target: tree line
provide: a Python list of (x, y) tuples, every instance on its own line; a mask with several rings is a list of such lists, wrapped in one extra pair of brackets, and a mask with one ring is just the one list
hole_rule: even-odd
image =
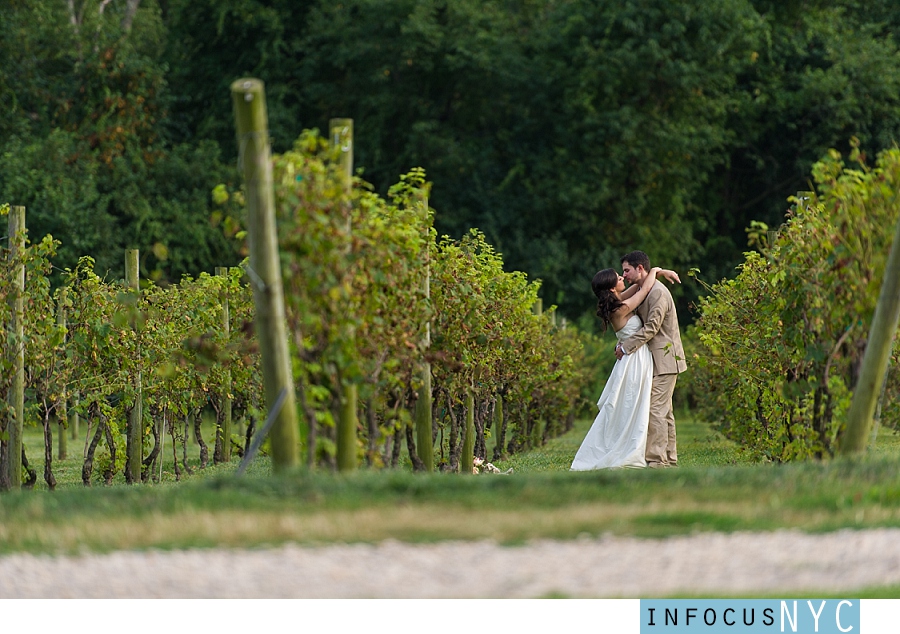
[[(325, 128), (330, 116), (351, 116), (357, 123), (356, 163), (381, 195), (410, 167), (423, 166), (432, 181), (437, 230), (458, 239), (477, 226), (501, 254), (507, 267), (543, 280), (542, 297), (572, 319), (590, 311), (590, 275), (633, 247), (644, 248), (656, 262), (679, 268), (698, 267), (709, 282), (733, 275), (746, 247), (745, 229), (754, 220), (776, 227), (788, 208), (787, 197), (808, 187), (810, 168), (830, 147), (849, 152), (849, 138), (858, 137), (861, 150), (873, 156), (897, 139), (900, 64), (895, 36), (900, 13), (889, 1), (733, 0), (702, 4), (685, 0), (642, 0), (630, 3), (544, 0), (190, 0), (10, 0), (0, 10), (6, 35), (0, 46), (0, 93), (9, 114), (0, 124), (0, 199), (28, 206), (33, 231), (63, 237), (59, 260), (71, 268), (81, 255), (92, 254), (100, 270), (120, 271), (123, 250), (144, 243), (143, 273), (168, 281), (241, 260), (234, 220), (220, 213), (209, 195), (215, 183), (237, 183), (228, 83), (240, 75), (266, 80), (274, 149), (285, 153), (304, 128)], [(687, 284), (680, 299), (683, 315), (700, 288)]]

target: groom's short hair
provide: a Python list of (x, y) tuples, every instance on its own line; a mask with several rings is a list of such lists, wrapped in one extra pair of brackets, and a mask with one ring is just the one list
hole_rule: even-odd
[(628, 262), (632, 267), (636, 268), (641, 265), (644, 269), (644, 270), (649, 272), (650, 268), (650, 260), (645, 252), (635, 250), (621, 257), (620, 263)]

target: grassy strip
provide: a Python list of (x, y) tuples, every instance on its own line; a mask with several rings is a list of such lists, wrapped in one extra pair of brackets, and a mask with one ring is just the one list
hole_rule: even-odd
[(815, 531), (900, 525), (900, 459), (896, 437), (884, 434), (878, 450), (864, 460), (782, 465), (747, 464), (735, 447), (701, 424), (687, 420), (681, 426), (681, 467), (667, 470), (625, 470), (570, 473), (567, 467), (590, 422), (582, 422), (573, 433), (497, 466), (514, 469), (513, 475), (417, 475), (404, 471), (362, 471), (348, 475), (300, 472), (272, 478), (263, 460), (252, 474), (238, 480), (232, 473), (237, 463), (207, 469), (177, 485), (82, 487), (71, 484), (54, 492), (24, 491), (0, 495), (0, 552), (69, 553), (126, 549), (228, 546), (247, 547), (285, 543), (372, 542), (388, 538), (417, 542), (450, 539), (491, 539), (510, 544), (536, 538), (570, 538), (607, 533), (651, 537), (707, 531), (769, 530), (787, 528)]

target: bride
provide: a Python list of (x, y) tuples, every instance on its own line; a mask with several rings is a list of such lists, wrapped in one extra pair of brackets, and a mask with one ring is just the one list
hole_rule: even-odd
[[(621, 467), (646, 467), (645, 452), (649, 416), (650, 396), (653, 372), (653, 363), (649, 348), (642, 346), (632, 354), (624, 356), (617, 361), (598, 401), (599, 413), (576, 454), (570, 470), (579, 471)], [(675, 272), (654, 267), (650, 271), (640, 287), (633, 285), (625, 291), (623, 278), (613, 269), (605, 269), (598, 272), (592, 280), (592, 289), (598, 300), (597, 314), (603, 321), (604, 330), (611, 324), (619, 341), (626, 339), (642, 327), (641, 319), (635, 312), (655, 283), (658, 274), (672, 282), (681, 281)]]

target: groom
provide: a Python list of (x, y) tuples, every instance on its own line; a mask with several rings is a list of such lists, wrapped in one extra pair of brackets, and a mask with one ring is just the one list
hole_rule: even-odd
[[(620, 359), (625, 354), (631, 354), (642, 345), (648, 345), (653, 359), (653, 374), (648, 432), (645, 455), (648, 466), (652, 468), (677, 466), (676, 435), (672, 398), (678, 374), (687, 370), (674, 303), (669, 291), (658, 279), (647, 296), (636, 310), (645, 325), (637, 333), (616, 345), (616, 356)], [(621, 258), (624, 279), (631, 284), (642, 284), (651, 267), (648, 256), (643, 251), (634, 251)]]

